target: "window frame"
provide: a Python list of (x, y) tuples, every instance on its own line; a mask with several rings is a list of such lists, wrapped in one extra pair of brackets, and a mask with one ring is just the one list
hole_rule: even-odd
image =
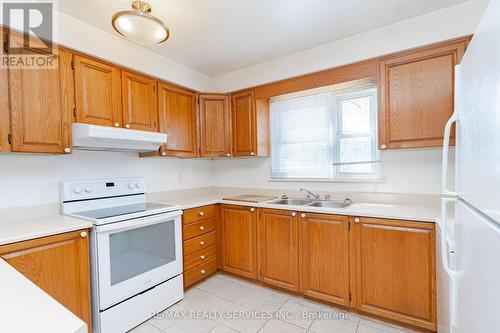
[[(380, 152), (378, 148), (377, 121), (377, 111), (378, 106), (377, 95), (377, 86), (374, 79), (362, 79), (332, 86), (308, 90), (278, 97), (276, 101), (282, 101), (317, 95), (326, 94), (330, 95), (331, 102), (329, 106), (330, 135), (330, 164), (329, 177), (317, 177), (313, 178), (305, 177), (287, 177), (282, 174), (273, 174), (273, 157), (277, 155), (277, 150), (284, 140), (276, 142), (271, 142), (271, 181), (299, 181), (322, 182), (375, 182), (380, 181), (380, 173), (381, 169)], [(371, 141), (371, 149), (372, 161), (366, 161), (373, 165), (373, 172), (365, 173), (341, 172), (340, 153), (341, 138), (357, 138), (370, 137)], [(356, 134), (342, 134), (342, 109), (341, 104), (342, 100), (370, 96), (372, 102), (370, 110), (370, 133)], [(277, 121), (277, 117), (273, 113), (272, 107), (270, 104), (271, 116), (271, 134), (270, 139), (273, 141), (277, 138), (281, 138), (282, 130), (280, 126), (273, 126), (272, 122)]]

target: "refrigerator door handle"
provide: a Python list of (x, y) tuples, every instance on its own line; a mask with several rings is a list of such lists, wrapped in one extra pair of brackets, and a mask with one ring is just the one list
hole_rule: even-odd
[(449, 190), (447, 182), (448, 178), (448, 172), (449, 148), (451, 132), (451, 128), (454, 123), (457, 123), (456, 132), (457, 133), (456, 138), (458, 141), (458, 110), (460, 106), (460, 100), (461, 72), (461, 65), (459, 64), (455, 66), (454, 73), (454, 85), (455, 83), (454, 92), (455, 90), (454, 99), (454, 111), (452, 115), (445, 125), (444, 137), (443, 140), (442, 163), (442, 192), (444, 195), (457, 196), (457, 192)]
[(445, 195), (457, 196), (457, 193), (448, 189), (447, 178), (448, 180), (448, 175), (449, 145), (452, 125), (457, 122), (457, 116), (456, 110), (446, 124), (444, 134), (443, 146), (442, 155), (442, 193)]

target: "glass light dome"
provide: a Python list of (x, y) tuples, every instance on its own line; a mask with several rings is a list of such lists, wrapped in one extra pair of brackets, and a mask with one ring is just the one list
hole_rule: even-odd
[(147, 45), (159, 44), (165, 41), (169, 38), (169, 29), (161, 20), (151, 15), (151, 8), (147, 3), (140, 1), (134, 1), (132, 4), (133, 11), (123, 11), (115, 14), (112, 19), (112, 25), (117, 32), (126, 38), (138, 44)]

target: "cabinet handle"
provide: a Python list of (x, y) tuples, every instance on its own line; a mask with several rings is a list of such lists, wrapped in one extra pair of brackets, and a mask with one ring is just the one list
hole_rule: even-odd
[(296, 212), (292, 212), (291, 215), (293, 217), (297, 216), (296, 215)]
[(203, 269), (199, 272), (201, 272), (201, 274), (205, 274), (207, 272)]
[(200, 241), (200, 245), (202, 246), (206, 243), (204, 241)]
[(87, 232), (86, 231), (82, 231), (80, 234), (81, 237), (84, 238), (87, 236)]
[(204, 212), (202, 210), (200, 213), (199, 211), (199, 216), (204, 216)]
[(387, 148), (385, 144), (383, 144), (379, 147), (383, 150)]
[(202, 254), (200, 257), (201, 260), (204, 260), (205, 258), (204, 254), (203, 256)]
[(65, 148), (64, 149), (64, 153), (68, 154), (71, 153), (71, 148), (67, 147)]
[(229, 157), (232, 155), (229, 153), (227, 153), (226, 156)]
[(356, 223), (360, 223), (360, 219), (359, 218), (355, 218), (354, 221)]
[(250, 155), (253, 156), (256, 154), (253, 152), (252, 151)]
[(120, 127), (120, 125), (117, 121), (116, 123), (114, 123), (115, 128), (116, 127)]
[(200, 230), (204, 230), (206, 228), (204, 226), (200, 226), (199, 228)]
[(131, 127), (129, 126), (131, 125), (127, 124), (124, 126), (128, 129)]
[(253, 212), (255, 211), (255, 208), (251, 208), (250, 211)]
[(166, 156), (166, 152), (162, 152), (161, 154), (162, 156)]
[(304, 214), (303, 212), (301, 215), (302, 218), (305, 218), (306, 216), (305, 212)]

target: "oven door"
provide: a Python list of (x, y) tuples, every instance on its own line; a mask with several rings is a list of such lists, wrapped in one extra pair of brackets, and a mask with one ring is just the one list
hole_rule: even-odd
[(96, 227), (98, 274), (98, 283), (100, 310), (104, 310), (116, 304), (153, 287), (158, 284), (182, 273), (182, 258), (181, 211), (162, 214), (119, 222)]

